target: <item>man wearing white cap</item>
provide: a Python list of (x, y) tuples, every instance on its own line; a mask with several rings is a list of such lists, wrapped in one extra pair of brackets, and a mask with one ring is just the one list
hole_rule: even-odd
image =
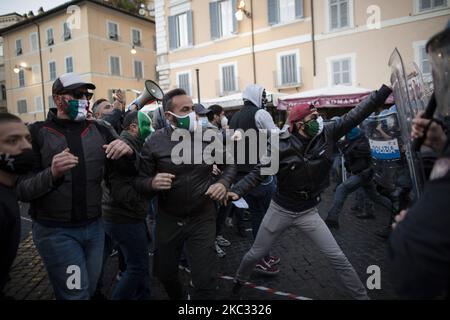
[(33, 240), (46, 268), (57, 299), (90, 299), (94, 291), (101, 271), (104, 241), (104, 230), (100, 219), (102, 191), (101, 185), (105, 165), (108, 160), (125, 169), (134, 157), (134, 151), (123, 141), (118, 139), (117, 134), (103, 123), (86, 119), (89, 99), (94, 95), (87, 89), (94, 90), (96, 85), (83, 81), (78, 74), (68, 73), (60, 76), (53, 84), (52, 91), (56, 110), (50, 110), (48, 117), (45, 121), (33, 123), (30, 127), (35, 160), (33, 173), (20, 178), (17, 187), (18, 196), (21, 201), (30, 202), (30, 214), (33, 220)]

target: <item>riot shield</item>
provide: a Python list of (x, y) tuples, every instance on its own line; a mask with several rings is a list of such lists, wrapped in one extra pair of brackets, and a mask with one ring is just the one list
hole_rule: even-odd
[(396, 182), (400, 172), (403, 170), (402, 150), (404, 146), (401, 136), (396, 112), (387, 110), (379, 115), (371, 115), (360, 126), (369, 141), (374, 171), (374, 179), (377, 184), (388, 191), (393, 192), (396, 188)]
[(397, 111), (401, 136), (410, 173), (414, 192), (416, 199), (420, 196), (425, 181), (423, 172), (420, 161), (420, 155), (412, 151), (411, 140), (410, 136), (413, 119), (418, 112), (424, 110), (429, 98), (425, 94), (425, 90), (420, 72), (414, 70), (407, 75), (405, 69), (403, 61), (399, 52), (396, 48), (390, 57), (389, 64), (391, 71), (391, 81), (395, 102), (397, 106)]
[(432, 69), (434, 89), (436, 99), (437, 107), (434, 117), (444, 122), (448, 127), (450, 124), (450, 27), (447, 27), (445, 30), (432, 37), (427, 44), (427, 52), (429, 56)]

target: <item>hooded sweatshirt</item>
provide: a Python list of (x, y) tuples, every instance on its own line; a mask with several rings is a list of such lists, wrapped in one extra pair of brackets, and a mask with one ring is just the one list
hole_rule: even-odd
[[(247, 103), (250, 103), (260, 109), (256, 112), (255, 117), (256, 126), (260, 131), (261, 129), (274, 130), (279, 134), (280, 130), (275, 124), (272, 117), (269, 112), (262, 108), (262, 96), (264, 89), (261, 85), (253, 84), (247, 86), (244, 91), (242, 95), (243, 101), (247, 100)], [(287, 129), (285, 126), (282, 130), (283, 131)]]

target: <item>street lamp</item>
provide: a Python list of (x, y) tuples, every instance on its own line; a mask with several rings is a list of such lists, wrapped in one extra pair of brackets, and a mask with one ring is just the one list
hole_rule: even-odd
[(133, 44), (131, 51), (130, 49), (131, 54), (135, 55), (137, 51), (136, 50), (134, 45)]
[(31, 71), (31, 67), (26, 67), (28, 66), (24, 63), (19, 64), (21, 65), (15, 65), (13, 69), (14, 73), (18, 73), (22, 70), (27, 70)]
[(241, 21), (243, 20), (244, 15), (248, 18), (252, 17), (251, 16), (251, 13), (244, 9), (246, 5), (245, 0), (240, 0), (238, 5), (237, 8), (238, 9), (236, 13), (235, 14), (236, 20)]
[[(252, 52), (253, 72), (253, 82), (256, 83), (256, 71), (255, 50), (254, 29), (254, 24), (253, 17), (251, 13), (245, 9), (246, 5), (246, 4), (245, 0), (240, 0), (238, 3), (237, 7), (237, 11), (235, 13), (235, 17), (237, 21), (241, 21), (244, 19), (244, 15), (251, 20), (251, 30), (252, 48)], [(253, 0), (250, 0), (250, 6), (253, 11)]]

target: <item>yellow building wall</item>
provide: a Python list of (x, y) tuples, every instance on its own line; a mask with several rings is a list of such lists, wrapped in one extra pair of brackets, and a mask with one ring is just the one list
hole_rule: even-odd
[[(139, 60), (143, 62), (143, 75), (144, 79), (154, 79), (156, 55), (154, 49), (154, 24), (149, 21), (144, 21), (92, 3), (87, 3), (79, 7), (80, 18), (78, 28), (71, 29), (71, 39), (64, 41), (63, 36), (63, 23), (71, 16), (62, 11), (39, 22), (41, 37), (42, 56), (45, 109), (49, 108), (48, 98), (51, 94), (51, 88), (54, 81), (50, 80), (49, 67), (49, 61), (56, 61), (56, 76), (66, 73), (65, 58), (71, 56), (73, 60), (73, 71), (79, 74), (87, 81), (92, 82), (97, 86), (91, 104), (98, 98), (108, 98), (108, 89), (129, 89), (142, 90), (144, 86), (144, 80), (134, 78), (133, 60)], [(44, 110), (36, 112), (35, 96), (42, 96), (42, 85), (39, 72), (37, 77), (32, 76), (33, 72), (25, 69), (25, 87), (20, 88), (18, 82), (18, 74), (13, 72), (14, 66), (25, 62), (27, 66), (40, 65), (38, 51), (31, 52), (30, 33), (37, 31), (37, 27), (33, 23), (12, 31), (4, 36), (5, 68), (8, 112), (17, 113), (17, 101), (26, 98), (28, 113), (19, 115), (26, 123), (44, 119)], [(121, 76), (110, 76), (109, 59), (110, 55), (121, 56)], [(107, 38), (107, 19), (119, 24), (119, 41), (114, 41)], [(132, 47), (131, 32), (132, 27), (140, 30), (142, 46), (136, 48), (136, 55), (129, 53)], [(22, 38), (23, 54), (18, 57), (15, 53), (15, 42), (17, 38)], [(54, 45), (47, 46), (47, 30), (53, 27)], [(129, 91), (126, 97), (129, 102), (135, 98), (136, 94)]]

